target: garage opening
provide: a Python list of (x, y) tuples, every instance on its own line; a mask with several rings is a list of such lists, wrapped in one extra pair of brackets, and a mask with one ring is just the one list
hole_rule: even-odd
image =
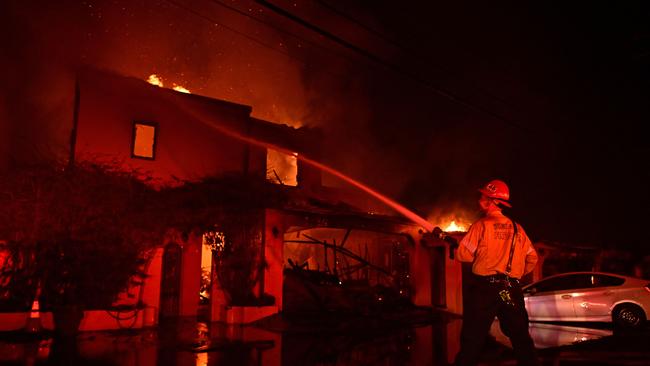
[(362, 312), (367, 313), (405, 306), (409, 306), (412, 290), (408, 247), (412, 245), (407, 237), (399, 234), (337, 228), (310, 228), (288, 231), (284, 237), (284, 251), (283, 312), (288, 313), (319, 312), (319, 311)]

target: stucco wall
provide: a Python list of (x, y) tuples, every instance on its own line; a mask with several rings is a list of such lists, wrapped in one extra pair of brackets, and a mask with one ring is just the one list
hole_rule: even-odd
[[(80, 93), (78, 119), (76, 130), (75, 159), (91, 159), (103, 161), (115, 161), (122, 166), (137, 169), (163, 181), (169, 181), (173, 177), (192, 180), (225, 172), (243, 172), (251, 155), (246, 144), (221, 132), (214, 126), (243, 134), (249, 121), (250, 107), (243, 106), (159, 88), (135, 79), (93, 73), (80, 75), (79, 82)], [(157, 124), (157, 137), (154, 160), (131, 158), (134, 121), (151, 122)], [(257, 162), (251, 168), (264, 169)]]

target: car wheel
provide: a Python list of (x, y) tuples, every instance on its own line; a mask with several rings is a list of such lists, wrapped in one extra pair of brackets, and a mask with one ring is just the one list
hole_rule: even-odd
[(643, 311), (639, 306), (632, 304), (624, 304), (617, 307), (613, 315), (613, 321), (616, 326), (627, 329), (635, 328), (639, 327), (643, 325), (646, 319), (645, 315)]

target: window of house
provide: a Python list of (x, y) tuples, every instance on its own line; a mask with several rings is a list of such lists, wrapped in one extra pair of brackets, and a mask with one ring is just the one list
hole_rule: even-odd
[(297, 155), (296, 153), (288, 154), (272, 149), (267, 149), (266, 174), (266, 179), (274, 183), (290, 186), (298, 186), (297, 176), (298, 172)]
[(156, 140), (157, 130), (157, 124), (150, 122), (134, 122), (132, 145), (132, 157), (147, 159), (154, 159), (155, 157)]

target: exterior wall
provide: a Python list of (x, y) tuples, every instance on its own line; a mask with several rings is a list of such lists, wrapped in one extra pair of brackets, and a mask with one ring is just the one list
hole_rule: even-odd
[(432, 278), (431, 273), (432, 269), (432, 258), (428, 248), (420, 244), (420, 234), (416, 233), (411, 233), (412, 237), (415, 238), (415, 245), (412, 249), (413, 253), (411, 255), (411, 270), (412, 282), (414, 286), (414, 295), (413, 302), (419, 306), (432, 306), (432, 286), (431, 282)]
[(142, 294), (142, 300), (145, 305), (153, 309), (154, 313), (152, 315), (157, 322), (160, 305), (160, 291), (161, 285), (162, 263), (163, 248), (157, 248), (155, 253), (148, 266), (147, 272), (148, 276), (145, 280), (144, 287)]
[(462, 263), (454, 259), (450, 259), (449, 256), (450, 247), (445, 245), (445, 282), (446, 310), (455, 314), (462, 314), (463, 310), (463, 301), (462, 290), (463, 286), (462, 271)]
[[(228, 136), (213, 126), (243, 134), (250, 121), (249, 116), (251, 109), (248, 107), (158, 88), (139, 80), (97, 73), (79, 77), (80, 95), (76, 132), (75, 155), (77, 160), (91, 159), (110, 162), (116, 161), (126, 167), (140, 170), (166, 182), (174, 178), (194, 180), (206, 176), (226, 172), (244, 172), (248, 164), (247, 160), (250, 156), (247, 145), (243, 142)], [(155, 123), (157, 136), (154, 160), (131, 158), (133, 133), (133, 124), (137, 121)], [(258, 163), (253, 168), (261, 169)]]
[[(123, 167), (147, 173), (164, 183), (173, 183), (175, 179), (194, 180), (223, 173), (238, 173), (265, 176), (266, 168), (266, 146), (273, 145), (318, 159), (320, 133), (315, 130), (306, 128), (296, 129), (250, 117), (251, 107), (195, 95), (182, 93), (151, 85), (141, 80), (106, 73), (86, 71), (79, 75), (79, 92), (78, 117), (73, 132), (74, 139), (73, 154), (75, 160), (98, 160), (103, 162), (116, 163)], [(155, 159), (132, 158), (133, 122), (147, 122), (156, 124)], [(304, 187), (316, 187), (320, 185), (320, 170), (299, 163), (299, 179)]]
[(264, 274), (264, 292), (275, 297), (275, 304), (280, 312), (282, 310), (283, 298), (283, 278), (284, 256), (284, 234), (286, 230), (286, 221), (280, 211), (268, 209), (265, 212), (264, 243), (264, 258), (267, 264)]
[(179, 316), (196, 316), (198, 312), (200, 286), (201, 266), (201, 253), (202, 237), (193, 235), (182, 245), (182, 259), (181, 280), (179, 306)]
[(213, 265), (213, 270), (211, 282), (210, 297), (210, 319), (213, 321), (224, 321), (228, 318), (227, 309), (229, 305), (226, 292), (221, 286), (220, 281), (218, 280)]
[(267, 168), (267, 149), (257, 146), (249, 146), (247, 171), (247, 175), (256, 175), (259, 177), (265, 177)]
[[(419, 272), (414, 273), (415, 280), (418, 285), (417, 289), (423, 293), (419, 295), (417, 304), (425, 306), (431, 306), (438, 307), (454, 314), (462, 314), (463, 264), (457, 260), (450, 258), (450, 252), (451, 248), (448, 244), (441, 240), (433, 239), (430, 237), (424, 238), (422, 234), (418, 234), (418, 255), (427, 259), (420, 258)], [(464, 233), (458, 233), (453, 235), (458, 241)], [(438, 286), (437, 292), (433, 289)], [(429, 267), (425, 267), (428, 263)]]
[(317, 190), (322, 186), (321, 172), (320, 170), (302, 161), (298, 160), (298, 185), (309, 190)]

